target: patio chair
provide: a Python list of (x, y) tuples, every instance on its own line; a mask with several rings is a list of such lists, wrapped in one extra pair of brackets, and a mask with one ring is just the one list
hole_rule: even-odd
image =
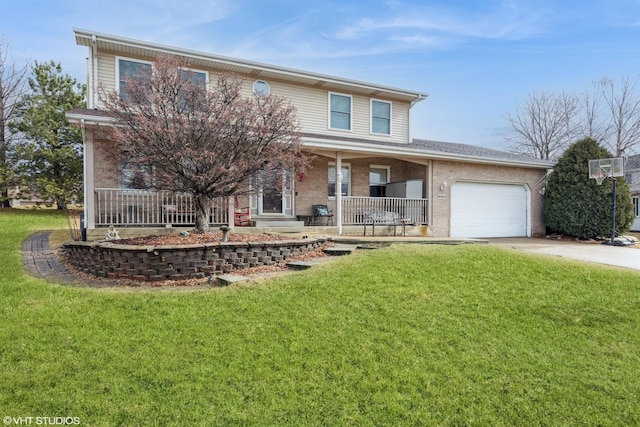
[(333, 210), (329, 210), (326, 205), (312, 205), (312, 225), (319, 225), (319, 218), (326, 217), (326, 225), (330, 225), (333, 226)]
[(250, 208), (249, 206), (245, 207), (240, 207), (237, 196), (234, 199), (234, 226), (251, 226), (251, 221)]

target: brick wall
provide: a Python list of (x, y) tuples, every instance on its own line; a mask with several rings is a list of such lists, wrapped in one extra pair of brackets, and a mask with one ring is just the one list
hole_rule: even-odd
[[(529, 190), (531, 198), (531, 235), (544, 235), (545, 227), (542, 216), (544, 199), (540, 192), (546, 170), (492, 165), (484, 165), (455, 162), (433, 161), (433, 181), (432, 185), (433, 193), (433, 215), (430, 226), (433, 237), (445, 237), (450, 235), (451, 202), (450, 198), (451, 186), (459, 181), (486, 183), (509, 184), (518, 184), (523, 185)], [(443, 192), (439, 187), (445, 181), (449, 185)]]
[(112, 279), (129, 279), (143, 281), (181, 280), (207, 277), (246, 268), (277, 264), (290, 258), (315, 250), (325, 243), (326, 239), (311, 239), (271, 242), (240, 242), (214, 243), (199, 245), (169, 246), (155, 247), (122, 245), (111, 242), (72, 242), (64, 245), (67, 259), (73, 267), (85, 273)]
[[(362, 159), (345, 159), (343, 163), (351, 165), (351, 196), (357, 196), (368, 197), (370, 193), (369, 184), (369, 173), (371, 165), (389, 166), (391, 173), (391, 181), (396, 182), (411, 179), (420, 179), (425, 180), (426, 174), (426, 166), (394, 159), (384, 158), (366, 158)], [(296, 215), (312, 215), (311, 208), (313, 204), (326, 204), (335, 211), (335, 199), (328, 197), (328, 164), (335, 161), (327, 157), (317, 156), (306, 173), (304, 181), (300, 181), (298, 176), (295, 183), (296, 197)]]

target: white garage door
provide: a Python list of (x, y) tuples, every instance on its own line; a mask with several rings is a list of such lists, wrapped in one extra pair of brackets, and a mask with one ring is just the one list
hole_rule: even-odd
[(511, 237), (528, 235), (528, 212), (527, 193), (524, 186), (518, 185), (474, 183), (459, 182), (452, 185), (451, 190), (451, 237)]

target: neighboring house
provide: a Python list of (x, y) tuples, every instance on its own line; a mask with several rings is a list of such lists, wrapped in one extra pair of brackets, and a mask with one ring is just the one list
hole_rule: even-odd
[[(88, 47), (88, 109), (69, 111), (67, 118), (84, 129), (86, 222), (89, 236), (104, 236), (104, 227), (152, 227), (188, 224), (192, 219), (191, 199), (187, 196), (149, 190), (153, 177), (153, 170), (119, 164), (107, 153), (108, 133), (100, 130), (114, 121), (100, 109), (98, 90), (118, 90), (123, 77), (138, 66), (152, 66), (155, 57), (161, 53), (186, 57), (207, 82), (215, 82), (217, 74), (231, 72), (243, 77), (246, 92), (269, 92), (289, 98), (297, 109), (304, 147), (314, 154), (312, 166), (305, 174), (290, 173), (281, 194), (273, 195), (258, 188), (252, 197), (238, 200), (240, 207), (245, 207), (243, 221), (255, 226), (278, 226), (309, 224), (313, 205), (327, 205), (338, 233), (361, 233), (372, 212), (385, 212), (383, 219), (404, 218), (415, 227), (410, 232), (427, 231), (431, 236), (476, 237), (526, 236), (544, 234), (541, 191), (547, 171), (552, 163), (518, 155), (466, 145), (410, 139), (409, 127), (411, 106), (427, 97), (425, 93), (241, 60), (76, 29), (75, 33), (77, 44)], [(234, 200), (217, 200), (211, 209), (211, 224), (226, 224), (234, 214)]]
[(635, 218), (631, 228), (632, 231), (640, 231), (640, 155), (628, 156), (624, 166), (625, 176), (631, 195)]
[(33, 194), (30, 192), (28, 187), (12, 187), (8, 189), (8, 198), (9, 198), (11, 207), (17, 208), (18, 207), (33, 207), (45, 205), (49, 204), (55, 206), (55, 202), (50, 200), (48, 201), (41, 198), (39, 194)]

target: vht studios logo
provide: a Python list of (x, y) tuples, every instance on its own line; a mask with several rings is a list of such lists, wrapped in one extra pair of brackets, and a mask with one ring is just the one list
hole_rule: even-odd
[(73, 425), (79, 425), (80, 421), (79, 417), (20, 417), (4, 416), (3, 421), (4, 425)]

